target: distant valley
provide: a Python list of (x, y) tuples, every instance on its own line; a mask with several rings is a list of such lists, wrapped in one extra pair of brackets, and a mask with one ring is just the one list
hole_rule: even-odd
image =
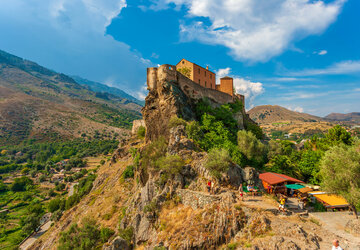
[(126, 136), (133, 120), (141, 118), (141, 102), (121, 90), (96, 83), (98, 88), (94, 87), (95, 83), (81, 78), (74, 79), (66, 75), (52, 71), (35, 63), (4, 52), (0, 50), (0, 144), (17, 144), (24, 140), (31, 139), (36, 141), (53, 140), (99, 135), (103, 135), (110, 139)]

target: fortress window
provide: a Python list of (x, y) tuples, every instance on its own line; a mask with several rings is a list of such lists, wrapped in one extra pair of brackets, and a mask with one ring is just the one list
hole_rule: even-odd
[(210, 79), (212, 79), (212, 74), (210, 74)]
[(199, 85), (200, 83), (200, 78), (199, 80)]
[(205, 80), (205, 88), (207, 84)]
[(204, 71), (204, 75), (206, 76), (206, 71)]
[(184, 62), (186, 61), (182, 61), (182, 64), (186, 63)]
[(200, 75), (200, 69), (199, 67), (198, 72)]

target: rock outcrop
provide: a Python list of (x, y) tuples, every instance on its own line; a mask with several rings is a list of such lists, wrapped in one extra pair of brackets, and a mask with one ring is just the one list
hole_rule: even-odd
[[(189, 79), (176, 70), (176, 67), (172, 65), (162, 65), (158, 68), (148, 68), (147, 77), (147, 82), (149, 93), (145, 100), (145, 105), (142, 112), (146, 128), (146, 140), (150, 141), (162, 136), (168, 139), (169, 137), (169, 132), (168, 123), (171, 117), (175, 115), (186, 120), (195, 120), (195, 115), (194, 108), (197, 101), (204, 98), (208, 100), (212, 106), (216, 107), (222, 104), (230, 103), (235, 101), (237, 97), (233, 97), (225, 93), (216, 90), (203, 87)], [(237, 121), (240, 129), (244, 129), (244, 119), (247, 118), (244, 109), (237, 113), (234, 117)]]

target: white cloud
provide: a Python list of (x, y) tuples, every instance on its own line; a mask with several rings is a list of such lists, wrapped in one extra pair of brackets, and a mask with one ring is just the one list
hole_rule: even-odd
[(316, 53), (319, 55), (325, 55), (329, 52), (326, 50), (322, 50)]
[(300, 106), (292, 107), (287, 106), (286, 108), (292, 111), (303, 113), (304, 111), (305, 110), (301, 107)]
[(230, 74), (231, 68), (227, 67), (229, 68), (220, 69), (216, 71), (216, 75), (219, 79), (220, 78), (224, 77)]
[(7, 39), (0, 39), (0, 49), (36, 62), (44, 66), (66, 74), (81, 76), (90, 80), (102, 82), (111, 79), (112, 85), (127, 91), (140, 88), (146, 78), (146, 67), (150, 66), (151, 62), (143, 57), (137, 52), (132, 51), (127, 44), (114, 40), (112, 36), (106, 35), (106, 27), (122, 10), (126, 5), (126, 0), (108, 0), (104, 1), (90, 0), (50, 0), (46, 1), (32, 0), (20, 0), (0, 1), (0, 31)]
[(230, 53), (235, 59), (252, 62), (265, 61), (280, 54), (287, 49), (292, 47), (293, 42), (310, 35), (319, 34), (326, 30), (330, 24), (335, 21), (343, 5), (346, 0), (334, 0), (328, 4), (323, 1), (303, 0), (157, 0), (158, 6), (162, 8), (168, 4), (173, 3), (178, 7), (184, 4), (188, 9), (188, 17), (205, 17), (210, 19), (211, 23), (209, 26), (200, 21), (195, 21), (190, 24), (182, 22), (180, 26), (181, 36), (181, 41), (190, 41), (197, 40), (207, 44), (222, 45), (230, 48)]
[(219, 79), (225, 76), (228, 76), (233, 77), (234, 85), (234, 87), (237, 93), (244, 95), (246, 99), (246, 102), (251, 109), (254, 105), (254, 101), (256, 97), (265, 92), (265, 90), (262, 83), (260, 82), (253, 82), (249, 80), (236, 76), (230, 75), (231, 70), (232, 69), (228, 67), (226, 68), (217, 70), (216, 73), (217, 80), (217, 84), (221, 84)]
[(148, 93), (147, 87), (147, 83), (145, 81), (145, 83), (141, 88), (140, 90), (136, 92), (134, 96), (140, 100), (145, 100), (146, 97)]
[(304, 69), (304, 70), (288, 72), (286, 75), (295, 76), (302, 76), (323, 75), (332, 75), (349, 74), (360, 73), (360, 60), (356, 61), (354, 61), (348, 60), (350, 61), (345, 61), (339, 62), (322, 69)]
[(256, 97), (265, 92), (265, 89), (263, 88), (263, 84), (259, 82), (253, 82), (249, 80), (244, 79), (235, 77), (234, 80), (234, 86), (236, 90), (237, 93), (244, 95), (249, 106), (251, 109), (254, 105), (254, 101)]

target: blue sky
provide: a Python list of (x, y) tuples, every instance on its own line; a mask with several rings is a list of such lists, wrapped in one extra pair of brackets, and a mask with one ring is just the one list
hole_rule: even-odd
[(228, 75), (234, 77), (237, 91), (246, 95), (246, 108), (266, 104), (279, 105), (298, 111), (323, 116), (333, 112), (360, 112), (360, 14), (360, 1), (356, 0), (217, 0), (51, 0), (44, 1), (33, 0), (0, 0), (0, 49), (37, 62), (56, 71), (79, 76), (120, 88), (139, 98), (145, 97), (146, 68), (166, 63), (176, 64), (182, 57), (204, 66), (208, 65), (219, 76)]

